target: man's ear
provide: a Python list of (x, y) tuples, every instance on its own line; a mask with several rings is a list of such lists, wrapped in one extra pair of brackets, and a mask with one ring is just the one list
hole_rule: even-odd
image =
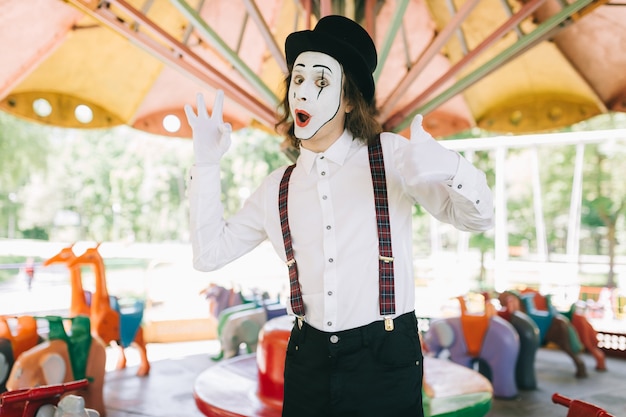
[(345, 102), (345, 113), (347, 114), (351, 112), (354, 108), (354, 107), (351, 102), (352, 101), (348, 99), (345, 93), (342, 96), (342, 101)]

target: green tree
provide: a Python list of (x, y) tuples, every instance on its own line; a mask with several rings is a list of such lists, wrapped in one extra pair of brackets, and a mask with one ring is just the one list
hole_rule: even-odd
[[(582, 223), (589, 231), (595, 243), (596, 254), (606, 255), (608, 259), (608, 271), (606, 285), (611, 288), (616, 287), (615, 273), (614, 268), (619, 244), (618, 237), (618, 228), (626, 218), (626, 185), (623, 180), (623, 171), (626, 160), (626, 143), (622, 141), (610, 141), (599, 144), (587, 146), (586, 159), (586, 179), (583, 186), (583, 204)], [(602, 117), (593, 119), (585, 123), (585, 127), (596, 130), (605, 129), (611, 129), (623, 126), (626, 121), (626, 114), (609, 114)]]
[[(539, 149), (539, 166), (542, 191), (543, 211), (546, 228), (546, 236), (548, 243), (548, 252), (562, 254), (566, 254), (570, 204), (574, 171), (574, 166), (576, 147), (572, 145), (554, 147), (554, 146), (543, 147)], [(533, 204), (530, 199), (528, 205)]]
[(21, 121), (4, 113), (0, 113), (0, 236), (13, 237), (19, 237), (19, 212), (27, 197), (21, 192), (23, 187), (29, 182), (34, 175), (45, 173), (47, 168), (46, 159), (49, 149), (45, 127)]
[(257, 129), (243, 129), (234, 133), (231, 148), (225, 155), (221, 163), (222, 181), (222, 199), (227, 217), (231, 215), (241, 207), (245, 198), (258, 187), (263, 179), (270, 173), (279, 167), (291, 162), (279, 148), (282, 140), (279, 136)]
[[(35, 132), (41, 130), (42, 148), (27, 152), (27, 146), (21, 147), (21, 141), (1, 141), (2, 149), (18, 148), (14, 155), (24, 155), (21, 163), (6, 164), (12, 171), (3, 170), (2, 176), (13, 174), (12, 181), (2, 181), (5, 201), (10, 195), (21, 196), (20, 207), (15, 196), (12, 207), (14, 218), (20, 220), (21, 235), (44, 237), (67, 241), (82, 240), (134, 240), (151, 242), (188, 239), (188, 207), (186, 193), (186, 181), (193, 159), (192, 141), (154, 136), (126, 127), (103, 130), (83, 130), (40, 127), (24, 122), (19, 131)], [(241, 206), (243, 200), (269, 172), (289, 161), (280, 150), (280, 138), (267, 132), (253, 129), (245, 129), (233, 133), (233, 145), (223, 160), (222, 181), (227, 216), (231, 214)], [(3, 230), (7, 230), (8, 216), (0, 210), (0, 224), (4, 224)], [(35, 163), (41, 170), (27, 169)], [(7, 158), (12, 163), (15, 159)]]
[[(618, 151), (615, 146), (610, 146), (611, 151), (606, 151), (607, 147), (593, 146), (591, 156), (596, 161), (590, 174), (589, 179), (584, 188), (582, 223), (590, 230), (597, 254), (607, 254), (609, 270), (607, 277), (607, 286), (611, 288), (616, 287), (615, 272), (615, 265), (616, 249), (618, 244), (617, 237), (617, 230), (619, 222), (626, 212), (626, 188), (623, 184), (623, 180), (618, 172), (626, 158), (626, 147)], [(616, 154), (622, 155), (616, 159)]]
[(80, 219), (78, 238), (96, 240), (121, 240), (160, 241), (184, 238), (187, 228), (186, 204), (184, 191), (186, 174), (191, 163), (191, 142), (181, 139), (164, 138), (145, 134), (126, 127), (100, 131), (63, 131), (63, 137), (56, 138), (56, 153), (53, 157), (59, 168), (55, 173), (53, 181), (58, 197), (54, 212), (63, 211), (73, 213)]
[[(621, 174), (626, 157), (626, 144), (621, 141), (585, 145), (583, 168), (583, 178), (580, 252), (587, 254), (608, 256), (607, 286), (615, 286), (615, 258), (619, 252), (619, 228), (623, 221), (626, 208), (626, 187)], [(576, 145), (545, 147), (541, 152), (542, 181), (544, 204), (544, 212), (551, 251), (565, 253), (568, 232), (569, 216), (569, 208), (572, 190)], [(569, 131), (596, 130), (605, 130), (623, 127), (626, 122), (626, 115), (608, 114), (571, 127)]]
[(479, 291), (484, 291), (488, 290), (486, 270), (485, 263), (486, 259), (486, 254), (494, 248), (494, 238), (486, 232), (482, 232), (480, 233), (473, 233), (470, 238), (470, 246), (478, 249), (480, 254), (480, 269), (479, 273), (478, 280)]

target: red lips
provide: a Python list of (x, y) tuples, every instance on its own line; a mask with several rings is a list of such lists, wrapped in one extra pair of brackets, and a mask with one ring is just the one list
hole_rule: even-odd
[(296, 109), (295, 112), (295, 122), (298, 127), (302, 128), (306, 126), (307, 126), (311, 119), (311, 115), (306, 112), (302, 110)]

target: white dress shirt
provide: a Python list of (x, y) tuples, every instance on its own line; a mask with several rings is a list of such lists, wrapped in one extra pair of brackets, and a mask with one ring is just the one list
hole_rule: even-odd
[[(375, 209), (367, 146), (346, 131), (326, 152), (314, 153), (302, 148), (289, 183), (288, 216), (305, 309), (305, 319), (312, 327), (329, 332), (350, 329), (383, 319), (379, 314), (378, 295), (378, 240)], [(440, 221), (450, 223), (461, 230), (486, 230), (492, 226), (493, 198), (483, 173), (461, 157), (455, 174), (444, 183), (415, 184), (396, 168), (401, 165), (396, 159), (410, 151), (408, 139), (392, 133), (382, 133), (381, 137), (385, 166), (394, 262), (396, 317), (415, 309), (415, 288), (413, 274), (412, 231), (412, 209), (414, 204), (419, 204)], [(227, 220), (223, 218), (219, 165), (193, 166), (189, 188), (191, 237), (194, 267), (202, 271), (216, 270), (250, 251), (268, 238), (280, 259), (286, 261), (278, 207), (279, 186), (285, 167), (273, 171), (246, 201), (241, 210)], [(288, 280), (288, 269), (285, 265), (285, 280)]]

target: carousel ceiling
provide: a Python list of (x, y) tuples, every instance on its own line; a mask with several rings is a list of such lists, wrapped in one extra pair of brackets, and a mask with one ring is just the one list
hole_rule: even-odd
[(351, 0), (63, 0), (0, 0), (0, 57), (0, 110), (30, 120), (63, 127), (102, 128), (125, 124), (144, 131), (166, 136), (189, 137), (191, 132), (185, 121), (183, 105), (195, 102), (195, 94), (202, 90), (210, 104), (217, 88), (226, 91), (225, 117), (234, 127), (253, 126), (272, 128), (286, 70), (282, 46), (289, 32), (313, 27), (321, 15), (342, 14), (359, 21), (372, 35), (378, 47), (377, 98), (380, 120), (388, 130), (403, 131), (417, 112), (425, 115), (425, 127), (440, 138), (476, 126), (499, 133), (529, 133), (555, 129), (610, 111), (626, 112), (626, 1), (560, 0)]

